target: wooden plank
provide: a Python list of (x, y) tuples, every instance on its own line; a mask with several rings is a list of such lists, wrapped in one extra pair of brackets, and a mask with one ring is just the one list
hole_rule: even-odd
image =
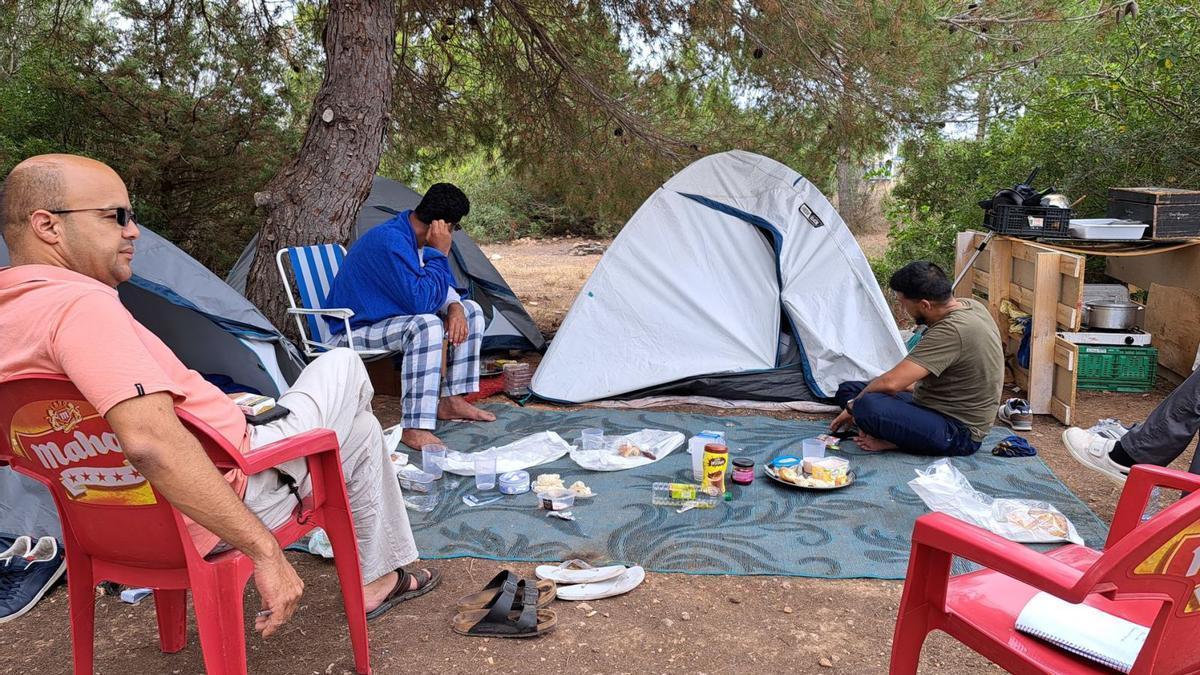
[(1065, 425), (1071, 425), (1074, 411), (1076, 407), (1078, 346), (1056, 336), (1054, 346), (1054, 378), (1050, 414), (1061, 423)]
[(1161, 285), (1200, 291), (1200, 246), (1192, 246), (1168, 252), (1138, 256), (1108, 257), (1106, 271), (1111, 276), (1140, 288), (1149, 289), (1152, 284), (1157, 283)]
[[(969, 230), (956, 234), (956, 248), (954, 278), (959, 278), (966, 266), (967, 262), (976, 246), (976, 233)], [(951, 290), (956, 297), (971, 297), (973, 284), (971, 274), (963, 276), (963, 280)]]
[(972, 274), (973, 280), (971, 286), (971, 290), (977, 292), (984, 297), (987, 297), (989, 289), (989, 279), (990, 275), (986, 272), (977, 269)]
[(1034, 290), (1020, 286), (1015, 283), (1010, 283), (1007, 297), (1018, 305), (1021, 310), (1032, 315), (1034, 307), (1035, 295)]
[(1011, 273), (1011, 248), (1012, 240), (1002, 237), (997, 237), (992, 240), (987, 250), (987, 256), (989, 260), (988, 295), (988, 307), (999, 330), (1002, 335), (1007, 334), (1008, 319), (1000, 313), (999, 306), (1003, 298), (1007, 296)]
[(1056, 335), (1058, 297), (1060, 291), (1059, 252), (1040, 252), (1036, 254), (1034, 296), (1031, 326), (1029, 382), (1028, 393), (1029, 403), (1034, 414), (1046, 414), (1050, 412), (1050, 402), (1053, 391), (1053, 372), (1052, 368)]
[(1192, 290), (1162, 285), (1155, 283), (1151, 285), (1145, 314), (1144, 328), (1153, 335), (1152, 344), (1159, 349), (1158, 363), (1184, 378), (1191, 374), (1200, 342), (1200, 293)]
[(1080, 331), (1082, 318), (1082, 302), (1084, 282), (1084, 278), (1064, 277), (1059, 299), (1060, 304), (1076, 309), (1072, 321), (1068, 323), (1060, 319), (1060, 324), (1063, 330), (1072, 331)]
[(1079, 313), (1075, 307), (1068, 306), (1060, 302), (1057, 306), (1056, 315), (1056, 321), (1060, 330), (1072, 331), (1078, 329)]

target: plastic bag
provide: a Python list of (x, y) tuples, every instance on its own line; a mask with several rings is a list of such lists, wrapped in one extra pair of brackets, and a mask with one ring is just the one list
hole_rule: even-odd
[[(503, 446), (490, 448), (484, 451), (496, 455), (496, 475), (524, 469), (553, 461), (568, 453), (573, 447), (556, 433), (548, 431), (528, 436)], [(465, 453), (449, 449), (442, 463), (443, 471), (463, 476), (474, 476), (474, 458), (480, 453)]]
[(1045, 543), (1065, 541), (1081, 545), (1085, 544), (1067, 517), (1050, 504), (1032, 500), (996, 498), (975, 490), (963, 474), (947, 459), (940, 459), (923, 470), (917, 469), (917, 478), (907, 483), (931, 510), (944, 513), (988, 530), (1010, 540), (1023, 543)]
[[(651, 429), (644, 429), (637, 432), (616, 438), (606, 438), (605, 447), (599, 450), (584, 450), (572, 447), (570, 454), (571, 459), (583, 468), (596, 471), (614, 471), (634, 468), (658, 461), (683, 445), (685, 441), (685, 435), (679, 432)], [(625, 457), (617, 453), (618, 448), (625, 444), (635, 445), (653, 454), (655, 459), (643, 456)]]

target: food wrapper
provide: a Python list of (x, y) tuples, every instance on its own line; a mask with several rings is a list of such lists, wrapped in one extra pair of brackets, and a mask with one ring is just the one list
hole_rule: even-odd
[(907, 483), (931, 510), (942, 512), (985, 529), (1013, 541), (1024, 543), (1047, 543), (1064, 541), (1082, 545), (1084, 541), (1067, 517), (1049, 503), (1032, 500), (996, 498), (975, 490), (963, 474), (947, 459), (940, 459), (923, 470), (917, 469), (917, 478)]

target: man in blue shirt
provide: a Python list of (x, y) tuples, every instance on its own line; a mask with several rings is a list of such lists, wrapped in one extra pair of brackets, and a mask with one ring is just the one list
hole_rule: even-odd
[[(495, 416), (468, 403), (462, 395), (479, 390), (480, 352), (486, 319), (478, 303), (460, 298), (448, 260), (454, 227), (469, 213), (469, 200), (458, 187), (444, 182), (431, 186), (417, 207), (371, 229), (352, 246), (333, 283), (326, 306), (348, 308), (354, 311), (350, 324), (355, 345), (402, 352), (403, 399), (402, 442), (414, 449), (441, 442), (432, 432), (438, 419), (494, 421)], [(339, 345), (349, 344), (342, 321), (328, 321)], [(443, 338), (451, 342), (443, 379)]]

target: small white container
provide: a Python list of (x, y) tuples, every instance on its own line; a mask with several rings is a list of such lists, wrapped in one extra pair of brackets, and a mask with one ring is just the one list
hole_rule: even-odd
[(1072, 237), (1081, 239), (1122, 240), (1137, 240), (1142, 238), (1148, 225), (1137, 221), (1106, 218), (1097, 218), (1093, 219), (1072, 219), (1069, 223), (1069, 231)]
[(706, 430), (690, 438), (688, 442), (688, 450), (691, 455), (691, 460), (693, 476), (693, 480), (702, 481), (704, 477), (703, 462), (704, 446), (713, 442), (720, 445), (725, 445), (725, 437), (723, 432)]
[(499, 476), (499, 492), (506, 495), (513, 495), (527, 493), (530, 489), (530, 477), (528, 472), (522, 470), (505, 473)]
[(825, 455), (826, 447), (823, 440), (816, 438), (810, 438), (802, 440), (802, 457), (805, 459), (810, 459), (823, 458)]

